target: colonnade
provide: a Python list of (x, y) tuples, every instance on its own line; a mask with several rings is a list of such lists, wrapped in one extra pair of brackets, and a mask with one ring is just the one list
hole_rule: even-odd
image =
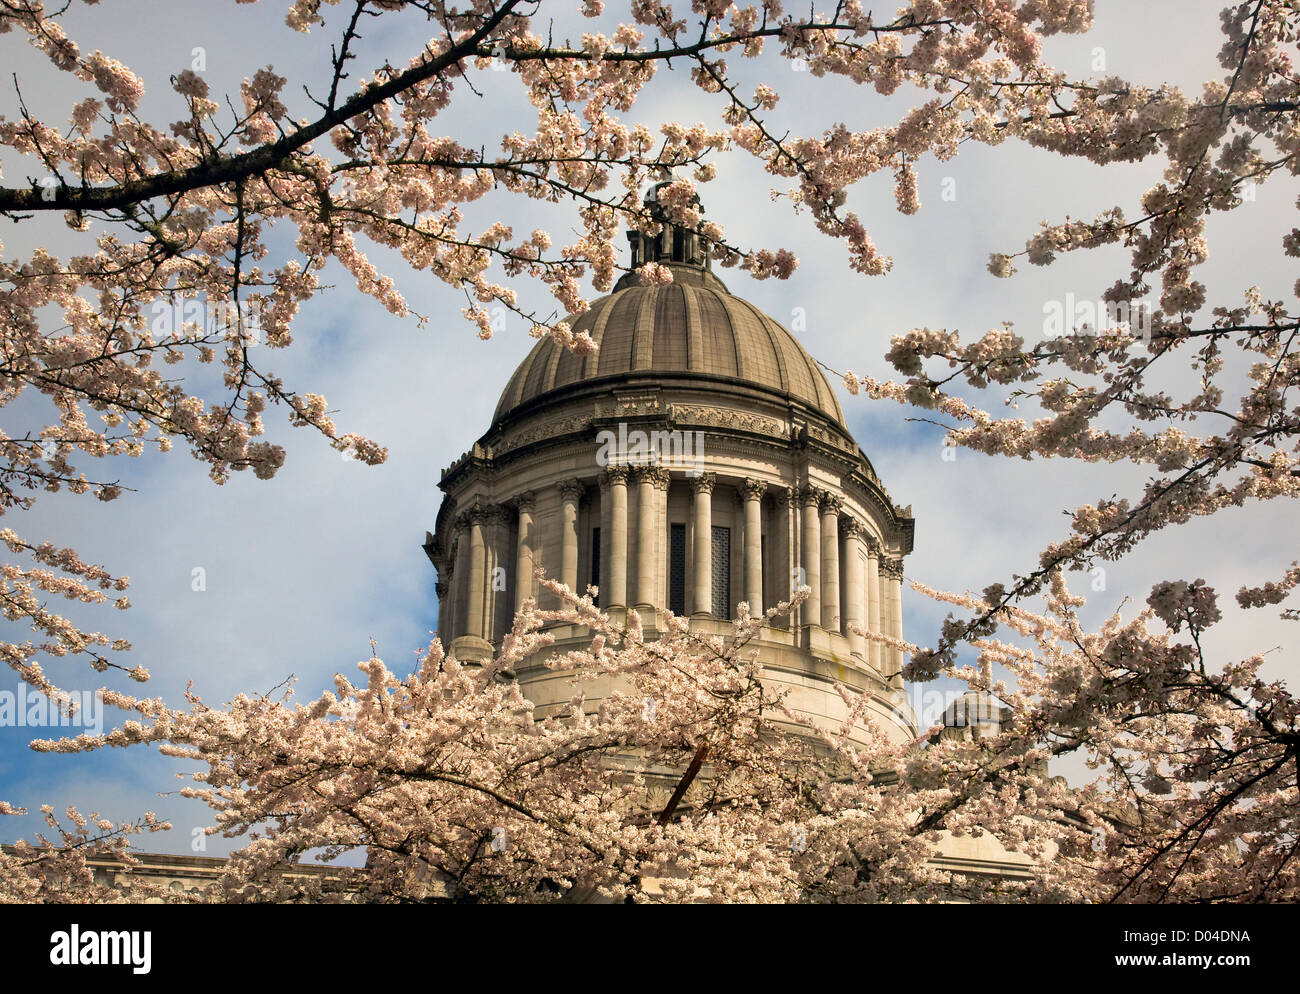
[[(778, 514), (770, 516), (766, 532), (774, 539), (768, 568), (789, 566), (790, 590), (807, 585), (810, 594), (789, 620), (796, 627), (817, 627), (846, 637), (852, 654), (882, 674), (891, 675), (901, 670), (902, 653), (853, 633), (853, 626), (879, 631), (901, 639), (901, 559), (888, 554), (863, 521), (844, 513), (843, 498), (813, 485), (776, 492)], [(490, 641), (501, 634), (509, 620), (503, 598), (494, 597), (498, 560), (514, 564), (513, 607), (517, 610), (527, 598), (538, 596), (535, 567), (558, 560), (557, 580), (578, 590), (581, 506), (587, 487), (576, 479), (556, 484), (556, 521), (551, 528), (539, 528), (537, 496), (529, 491), (507, 505), (473, 505), (456, 517), (455, 553), (439, 583), (439, 630)], [(632, 603), (641, 611), (666, 604), (667, 547), (659, 531), (665, 527), (669, 472), (660, 466), (634, 467), (607, 466), (600, 479), (604, 552), (599, 586), (603, 609), (622, 609)], [(685, 609), (695, 617), (713, 615), (713, 537), (715, 473), (683, 477), (691, 489), (691, 584)], [(750, 478), (734, 481), (743, 521), (742, 569), (730, 582), (755, 615), (764, 611), (764, 497), (769, 488), (766, 482)], [(636, 488), (636, 520), (629, 520), (629, 487)], [(787, 596), (780, 584), (767, 584), (768, 590)], [(514, 550), (505, 550), (512, 529), (516, 538)]]

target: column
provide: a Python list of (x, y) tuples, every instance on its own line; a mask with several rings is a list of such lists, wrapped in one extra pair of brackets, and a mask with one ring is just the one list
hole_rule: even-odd
[(557, 485), (562, 502), (561, 515), (561, 561), (560, 582), (577, 593), (578, 559), (578, 505), (584, 489), (578, 480), (568, 480)]
[(489, 507), (485, 537), (487, 546), (487, 593), (484, 637), (496, 643), (510, 628), (513, 620), (512, 603), (510, 599), (510, 573), (516, 566), (515, 550), (510, 544), (510, 525), (511, 511), (505, 506), (499, 504)]
[(761, 615), (764, 609), (763, 599), (762, 526), (762, 498), (767, 486), (765, 482), (754, 479), (746, 479), (741, 488), (744, 504), (744, 595), (752, 615)]
[(616, 607), (623, 608), (627, 607), (627, 578), (628, 570), (627, 547), (628, 530), (627, 511), (627, 485), (628, 467), (623, 465), (610, 465), (605, 471), (609, 483), (608, 492), (610, 498), (609, 577), (602, 579), (607, 596), (602, 596), (601, 603), (606, 609)]
[(712, 547), (711, 529), (712, 525), (711, 492), (716, 481), (715, 473), (706, 473), (690, 480), (694, 496), (693, 533), (693, 616), (712, 615), (711, 559)]
[(863, 627), (863, 610), (865, 601), (863, 588), (864, 566), (862, 559), (863, 527), (859, 521), (851, 517), (841, 519), (845, 541), (845, 557), (844, 621), (851, 653), (865, 661), (865, 638), (853, 631), (853, 627)]
[(656, 556), (654, 569), (655, 579), (654, 587), (655, 593), (654, 604), (664, 608), (668, 603), (668, 544), (669, 530), (668, 497), (671, 486), (669, 471), (664, 468), (662, 476), (655, 477), (655, 516)]
[(517, 521), (517, 534), (515, 592), (515, 611), (518, 612), (527, 598), (534, 597), (535, 569), (533, 544), (534, 540), (533, 524), (534, 496), (531, 492), (525, 492), (516, 499)]
[[(868, 615), (866, 628), (878, 632), (882, 631), (881, 624), (881, 598), (880, 549), (878, 541), (873, 536), (867, 539), (867, 607)], [(882, 647), (880, 643), (872, 641), (868, 647), (868, 662), (878, 672), (882, 672)]]
[[(596, 604), (602, 608), (609, 608), (609, 578), (611, 574), (610, 555), (612, 522), (610, 487), (610, 478), (602, 471), (597, 478), (597, 486), (599, 494), (599, 511), (598, 515), (589, 507), (584, 519), (580, 517), (579, 525), (580, 535), (580, 550), (591, 546), (590, 550), (581, 553), (588, 560), (580, 565), (580, 574), (590, 570), (590, 563), (593, 556), (599, 558), (598, 583), (594, 584), (598, 589)], [(600, 530), (599, 548), (594, 547), (594, 530), (597, 526)], [(589, 576), (587, 584), (593, 583)]]
[[(880, 571), (881, 633), (893, 636), (893, 601), (890, 595), (891, 581), (888, 575), (889, 558), (882, 550), (880, 561)], [(881, 645), (881, 672), (883, 676), (888, 676), (896, 670), (893, 647)]]
[(484, 534), (487, 512), (485, 507), (477, 503), (469, 510), (470, 524), (470, 558), (468, 575), (467, 622), (465, 634), (484, 638), (484, 613), (487, 578), (486, 573), (487, 566)]
[(648, 624), (653, 622), (653, 611), (656, 604), (656, 568), (659, 561), (656, 528), (658, 517), (659, 491), (666, 495), (669, 480), (668, 471), (658, 466), (646, 466), (638, 469), (637, 562), (636, 607), (643, 612), (643, 622)]
[(438, 579), (435, 588), (439, 603), (438, 616), (438, 637), (446, 643), (449, 635), (449, 626), (450, 621), (448, 595), (450, 588), (449, 580), (452, 574), (451, 568), (446, 568), (444, 572), (445, 579)]
[[(901, 640), (903, 636), (902, 621), (902, 557), (889, 559), (889, 594), (891, 602), (891, 625), (890, 634)], [(893, 660), (891, 685), (896, 689), (902, 689), (903, 683), (901, 672), (903, 664), (903, 650), (895, 648), (892, 652)]]
[(810, 485), (804, 487), (801, 493), (803, 520), (803, 534), (800, 552), (801, 560), (799, 564), (804, 572), (804, 582), (812, 591), (803, 603), (802, 620), (808, 626), (821, 624), (822, 611), (821, 604), (821, 542), (819, 522), (819, 500), (822, 492)]
[(482, 505), (475, 496), (469, 506), (456, 517), (457, 534), (454, 576), (454, 585), (451, 591), (452, 604), (449, 610), (453, 620), (454, 639), (443, 638), (444, 645), (448, 645), (452, 654), (464, 664), (479, 665), (492, 656), (492, 646), (483, 635), (488, 619), (485, 613), (488, 578), (488, 544), (485, 528), (493, 508)]
[(471, 551), (470, 546), (470, 517), (468, 512), (460, 512), (455, 519), (457, 535), (456, 548), (456, 564), (453, 574), (456, 579), (456, 587), (453, 594), (454, 608), (454, 630), (457, 637), (464, 635), (469, 633), (469, 584)]
[[(780, 521), (777, 545), (780, 571), (778, 575), (783, 577), (776, 589), (778, 593), (778, 600), (789, 600), (793, 593), (793, 571), (798, 561), (798, 531), (797, 524), (798, 490), (793, 486), (786, 489), (777, 500), (777, 510)], [(798, 623), (798, 611), (791, 611), (786, 617), (786, 624), (795, 628)]]
[(839, 540), (838, 516), (842, 505), (841, 498), (825, 492), (819, 502), (821, 513), (821, 567), (822, 627), (828, 631), (841, 633), (841, 626)]

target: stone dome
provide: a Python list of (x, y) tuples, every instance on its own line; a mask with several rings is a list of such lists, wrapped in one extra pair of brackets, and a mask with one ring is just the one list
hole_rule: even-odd
[(724, 284), (708, 270), (670, 264), (675, 283), (667, 286), (642, 286), (629, 275), (620, 280), (613, 293), (593, 301), (588, 311), (572, 322), (574, 332), (588, 332), (599, 349), (587, 356), (576, 355), (549, 338), (537, 344), (511, 377), (496, 408), (494, 423), (501, 423), (516, 412), (521, 413), (575, 385), (597, 386), (604, 382), (630, 387), (638, 383), (700, 385), (700, 381), (719, 381), (757, 389), (777, 400), (817, 412), (847, 433), (843, 413), (829, 382), (815, 361), (785, 327), (747, 301), (728, 292)]
[[(535, 345), (505, 385), (490, 426), (473, 446), (443, 471), (438, 487), (445, 495), (424, 548), (438, 572), (438, 635), (462, 663), (488, 661), (504, 642), (516, 612), (529, 600), (548, 610), (559, 605), (540, 577), (552, 577), (573, 591), (591, 591), (602, 611), (637, 612), (647, 632), (658, 631), (667, 612), (710, 636), (726, 637), (742, 602), (755, 614), (789, 601), (795, 590), (807, 587), (807, 600), (778, 614), (754, 643), (768, 681), (787, 688), (789, 705), (831, 731), (842, 726), (849, 712), (841, 688), (872, 695), (867, 710), (902, 742), (916, 737), (915, 722), (903, 691), (901, 650), (859, 634), (866, 627), (902, 640), (902, 559), (913, 550), (911, 509), (896, 506), (851, 433), (827, 376), (786, 327), (728, 290), (712, 271), (710, 249), (697, 232), (656, 215), (657, 191), (645, 201), (660, 229), (629, 231), (630, 270), (571, 325), (598, 345), (592, 355), (576, 355), (549, 337)], [(546, 665), (549, 655), (586, 644), (586, 630), (558, 621), (549, 633), (553, 641), (510, 674), (542, 716), (564, 713), (574, 695), (566, 677)], [(672, 284), (642, 285), (635, 272), (648, 262), (669, 268)]]

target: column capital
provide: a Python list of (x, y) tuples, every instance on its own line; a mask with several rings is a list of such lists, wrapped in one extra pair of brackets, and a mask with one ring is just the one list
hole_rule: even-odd
[(761, 499), (767, 488), (767, 482), (752, 478), (746, 478), (741, 485), (740, 492), (746, 500), (756, 500)]
[(822, 491), (818, 501), (822, 514), (830, 514), (839, 515), (842, 509), (843, 503), (843, 499), (839, 496), (826, 491)]
[(610, 484), (626, 485), (629, 474), (629, 467), (625, 464), (611, 464), (605, 468), (602, 482), (606, 481)]
[(852, 538), (862, 538), (865, 534), (865, 527), (861, 521), (849, 515), (844, 515), (839, 518), (839, 524), (841, 532), (847, 537)]
[(809, 484), (805, 484), (799, 490), (799, 496), (802, 503), (806, 506), (817, 506), (820, 502), (824, 491)]
[(796, 486), (782, 488), (775, 499), (781, 504), (785, 504), (786, 508), (793, 508), (798, 506), (799, 500), (799, 491)]
[(436, 594), (440, 600), (446, 597), (449, 587), (449, 583), (444, 580), (439, 580), (435, 585)]
[(468, 529), (471, 523), (471, 513), (467, 510), (457, 513), (454, 519), (454, 526), (456, 531), (464, 531)]
[(498, 504), (476, 504), (469, 512), (472, 520), (488, 524), (496, 523), (504, 520), (508, 517), (505, 508)]
[(564, 500), (570, 500), (576, 503), (581, 500), (585, 492), (585, 488), (579, 480), (574, 479), (557, 482), (556, 487), (563, 501)]
[(638, 479), (643, 482), (648, 482), (656, 489), (665, 491), (669, 488), (670, 480), (670, 474), (667, 469), (659, 465), (650, 464), (636, 467), (635, 474)]
[(716, 474), (711, 472), (707, 472), (691, 479), (691, 487), (693, 492), (697, 494), (702, 493), (711, 493), (716, 483)]
[(525, 491), (517, 496), (514, 500), (514, 505), (517, 511), (531, 513), (535, 508), (535, 494), (531, 491)]
[(896, 557), (888, 555), (882, 555), (880, 568), (883, 573), (892, 579), (901, 580), (903, 577), (903, 561), (901, 557)]

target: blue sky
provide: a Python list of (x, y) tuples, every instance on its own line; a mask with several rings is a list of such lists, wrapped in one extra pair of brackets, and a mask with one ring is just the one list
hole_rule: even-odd
[[(389, 461), (378, 468), (347, 461), (309, 433), (288, 428), (274, 408), (267, 417), (271, 438), (289, 446), (288, 464), (269, 482), (242, 473), (218, 488), (182, 449), (90, 468), (136, 489), (111, 504), (65, 495), (43, 495), (33, 510), (2, 522), (28, 538), (49, 539), (132, 579), (130, 611), (69, 610), (70, 617), (134, 643), (124, 660), (154, 673), (146, 692), (180, 704), (188, 680), (209, 703), (269, 689), (293, 673), (308, 699), (368, 655), (371, 638), (390, 666), (403, 670), (428, 641), (436, 618), (433, 572), (420, 546), (439, 506), (438, 473), (486, 430), (501, 389), (533, 343), (519, 322), (483, 343), (460, 315), (464, 297), (385, 252), (370, 253), (429, 324), (394, 317), (357, 292), (337, 267), (327, 275), (335, 288), (305, 306), (295, 324), (295, 345), (268, 364), (294, 388), (325, 394), (341, 430), (361, 432), (390, 447)], [(1016, 251), (1044, 219), (1092, 215), (1118, 202), (1130, 210), (1159, 173), (1156, 165), (1099, 168), (1014, 144), (994, 149), (967, 145), (955, 161), (919, 163), (922, 210), (913, 218), (896, 214), (888, 175), (860, 184), (849, 199), (895, 267), (883, 278), (851, 273), (842, 247), (816, 232), (808, 218), (768, 201), (769, 177), (739, 153), (719, 160), (719, 179), (701, 190), (705, 210), (737, 243), (790, 248), (801, 260), (791, 280), (760, 282), (723, 270), (728, 286), (786, 324), (803, 308), (805, 347), (827, 366), (883, 376), (889, 336), (920, 326), (955, 328), (970, 337), (1010, 320), (1031, 341), (1048, 300), (1093, 299), (1128, 267), (1122, 249), (1091, 253), (998, 281), (984, 270), (990, 251)], [(1036, 565), (1039, 550), (1068, 527), (1062, 510), (1141, 488), (1141, 468), (1013, 461), (960, 452), (952, 463), (941, 459), (941, 434), (896, 405), (850, 397), (835, 383), (851, 427), (896, 501), (913, 507), (918, 530), (906, 574), (934, 587), (975, 590)], [(202, 46), (213, 90), (237, 93), (238, 81), (268, 63), (296, 84), (321, 79), (336, 29), (300, 36), (281, 27), (283, 4), (137, 3), (72, 7), (68, 30), (86, 49), (100, 48), (137, 70), (149, 89), (144, 112), (166, 121), (178, 113), (166, 82)], [(1208, 650), (1227, 659), (1271, 649), (1269, 670), (1295, 681), (1298, 657), (1275, 611), (1238, 612), (1230, 597), (1240, 584), (1279, 575), (1296, 553), (1277, 538), (1296, 534), (1293, 507), (1237, 509), (1154, 538), (1106, 571), (1106, 590), (1089, 594), (1088, 617), (1095, 621), (1129, 598), (1140, 605), (1158, 579), (1202, 576), (1219, 591), (1226, 620), (1210, 634)], [(29, 807), (72, 804), (125, 820), (149, 808), (174, 821), (174, 832), (144, 841), (150, 849), (186, 853), (208, 810), (159, 792), (176, 789), (178, 764), (141, 749), (108, 751), (88, 758), (35, 754), (26, 749), (30, 728), (0, 728), (0, 798)], [(1087, 74), (1100, 49), (1108, 74), (1191, 87), (1218, 76), (1218, 2), (1100, 0), (1093, 33), (1048, 41), (1048, 57), (1070, 73)], [(1215, 303), (1234, 303), (1252, 282), (1274, 297), (1288, 297), (1294, 276), (1278, 249), (1297, 190), (1272, 182), (1241, 210), (1212, 222), (1206, 279)], [(854, 129), (890, 124), (909, 106), (907, 93), (889, 100), (765, 61), (782, 96), (776, 124), (813, 133), (841, 119)], [(506, 131), (529, 129), (533, 112), (509, 74), (485, 73), (439, 121), (445, 134), (492, 149)], [(628, 119), (652, 126), (670, 118), (719, 126), (722, 103), (708, 101), (677, 72), (662, 72)], [(0, 43), (32, 109), (61, 119), (77, 92), (11, 32)], [(499, 214), (519, 232), (547, 226), (560, 244), (575, 225), (573, 208), (495, 199), (466, 210), (472, 228)], [(421, 21), (372, 24), (356, 73), (386, 58), (399, 65), (419, 48)], [(57, 219), (0, 227), (6, 259), (42, 244), (60, 253), (78, 249)], [(905, 589), (905, 633), (927, 643), (945, 610)], [(105, 681), (70, 658), (50, 667), (57, 683), (78, 691)], [(44, 414), (34, 398), (0, 409), (0, 426), (13, 435)], [(6, 184), (27, 176), (31, 166), (0, 156)], [(0, 826), (4, 841), (36, 829), (31, 816)], [(574, 23), (567, 4), (553, 3), (559, 37)], [(546, 292), (521, 286), (525, 303), (546, 306)], [(0, 114), (13, 115), (16, 98), (0, 85)], [(947, 178), (955, 180), (956, 200), (939, 197)], [(192, 590), (194, 569), (204, 570), (206, 589)], [(228, 844), (208, 839), (206, 853), (220, 854)], [(10, 674), (0, 676), (0, 692), (17, 687)], [(741, 78), (763, 78), (749, 65)]]

